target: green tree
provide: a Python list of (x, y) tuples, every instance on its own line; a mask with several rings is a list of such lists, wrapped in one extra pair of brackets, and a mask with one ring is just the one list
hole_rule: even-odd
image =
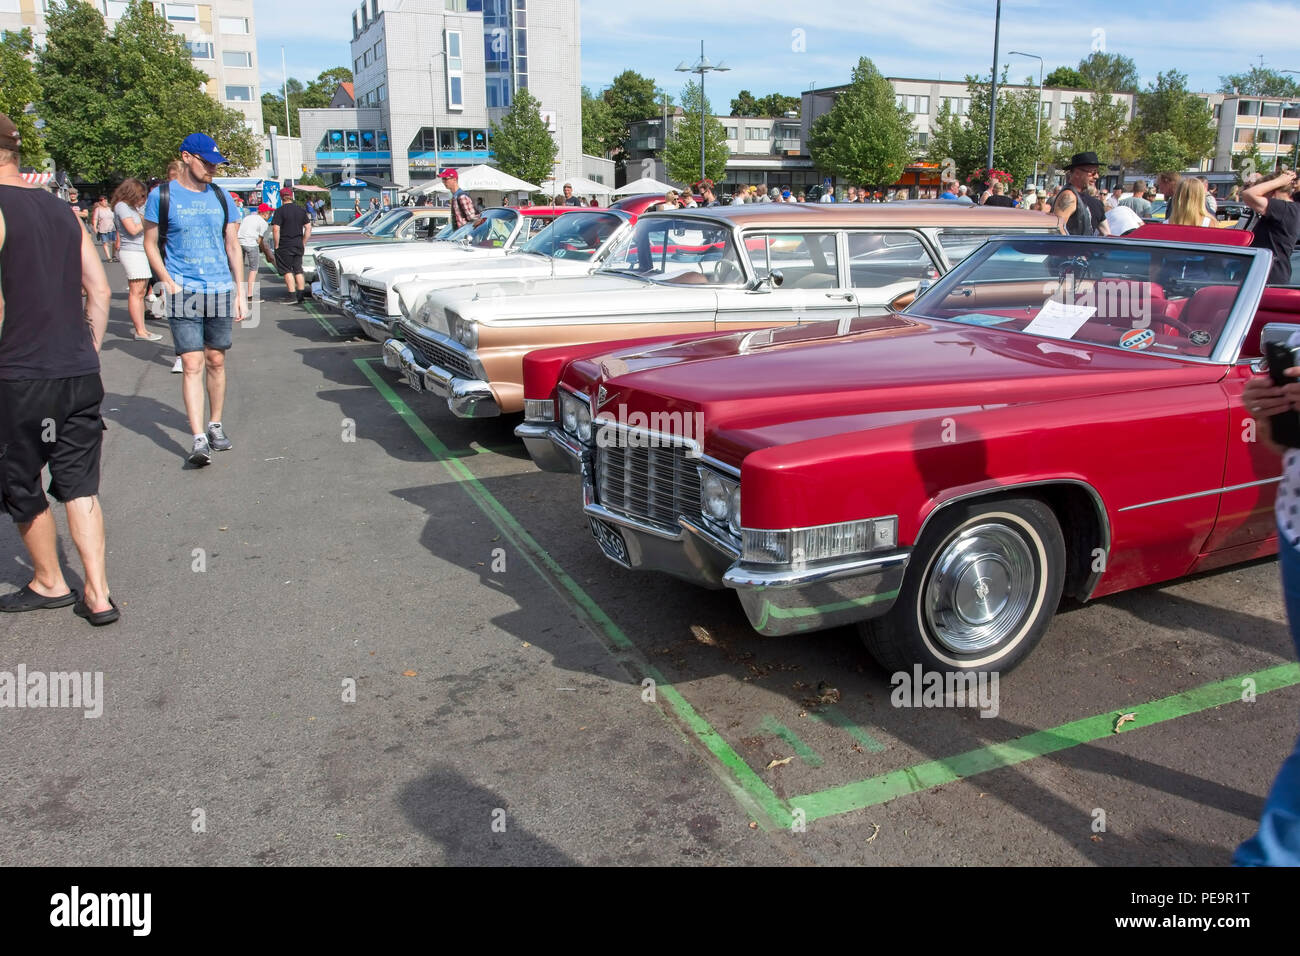
[(1063, 167), (1074, 153), (1095, 150), (1103, 166), (1111, 165), (1130, 166), (1136, 158), (1136, 143), (1129, 125), (1129, 111), (1124, 102), (1114, 99), (1109, 93), (1097, 92), (1089, 99), (1079, 98), (1073, 101), (1071, 115), (1063, 125), (1054, 159), (1057, 167)]
[[(1006, 87), (1007, 77), (1005, 69), (999, 87), (993, 168), (1011, 173), (1016, 183), (1028, 180), (1037, 161), (1043, 164), (1050, 155), (1050, 131), (1048, 123), (1040, 119), (1038, 90), (1033, 85), (1014, 91)], [(977, 77), (967, 75), (969, 106), (966, 118), (953, 115), (946, 104), (941, 108), (929, 141), (927, 158), (942, 165), (952, 159), (959, 176), (964, 177), (986, 165), (989, 128), (990, 85)]]
[(791, 111), (798, 113), (801, 109), (801, 101), (799, 97), (776, 93), (772, 93), (757, 100), (758, 116), (775, 117), (782, 117), (786, 112)]
[(1134, 60), (1121, 55), (1102, 52), (1094, 52), (1079, 62), (1078, 72), (1083, 81), (1084, 88), (1105, 92), (1114, 92), (1137, 93), (1139, 86), (1139, 79)]
[(41, 88), (29, 57), (32, 51), (32, 35), (30, 29), (24, 28), (18, 32), (6, 31), (0, 39), (0, 111), (9, 116), (18, 128), (22, 140), (21, 165), (42, 166), (47, 155), (36, 125), (36, 115), (27, 110), (41, 99)]
[(808, 148), (815, 167), (855, 183), (878, 187), (888, 186), (898, 180), (913, 157), (912, 145), (914, 130), (912, 117), (897, 103), (892, 85), (880, 73), (869, 58), (862, 57), (855, 68), (850, 85), (838, 95), (832, 110), (814, 120), (809, 137)]
[(1231, 94), (1235, 91), (1243, 95), (1286, 97), (1300, 97), (1300, 84), (1290, 77), (1275, 70), (1256, 65), (1244, 73), (1220, 76), (1221, 85), (1218, 92)]
[(1153, 173), (1181, 171), (1186, 165), (1185, 145), (1170, 131), (1157, 131), (1148, 135), (1143, 141), (1141, 154), (1144, 168)]
[(726, 144), (726, 133), (721, 123), (712, 116), (707, 98), (702, 98), (699, 84), (692, 80), (683, 88), (682, 99), (684, 114), (674, 127), (673, 134), (662, 154), (668, 175), (675, 182), (692, 183), (700, 177), (701, 135), (701, 114), (704, 116), (705, 155), (704, 176), (718, 182), (724, 178), (730, 151)]
[(338, 85), (343, 82), (353, 82), (353, 72), (345, 67), (335, 67), (323, 71), (305, 86), (298, 78), (288, 77), (286, 83), (289, 100), (289, 130), (285, 130), (284, 87), (263, 93), (261, 99), (263, 123), (263, 131), (274, 125), (281, 135), (292, 136), (300, 135), (298, 110), (327, 108), (332, 100)]
[(603, 98), (609, 106), (616, 124), (614, 133), (615, 143), (614, 158), (620, 167), (624, 166), (630, 148), (631, 124), (658, 115), (662, 104), (661, 98), (653, 80), (632, 70), (627, 70), (614, 78), (610, 87), (603, 92)]
[(1080, 89), (1086, 88), (1086, 83), (1082, 74), (1074, 68), (1061, 66), (1048, 73), (1042, 82), (1044, 87)]
[(734, 117), (754, 117), (760, 115), (758, 101), (749, 90), (741, 90), (736, 97), (731, 100), (731, 110), (730, 115)]
[[(1137, 134), (1142, 155), (1149, 159), (1153, 151), (1150, 138), (1166, 132), (1180, 145), (1178, 162), (1173, 166), (1152, 167), (1157, 171), (1180, 169), (1198, 163), (1210, 154), (1214, 146), (1216, 132), (1212, 122), (1212, 111), (1208, 103), (1187, 89), (1185, 75), (1175, 70), (1158, 74), (1156, 81), (1137, 97)], [(1155, 148), (1166, 162), (1171, 141), (1163, 136)]]
[(617, 122), (608, 103), (601, 97), (593, 95), (589, 88), (584, 86), (581, 91), (583, 152), (589, 155), (604, 157), (619, 144), (617, 138)]
[(36, 71), (43, 89), (39, 112), (46, 123), (46, 145), (59, 165), (88, 180), (116, 180), (129, 176), (144, 178), (162, 173), (187, 134), (200, 130), (214, 137), (235, 174), (257, 164), (258, 147), (240, 112), (227, 109), (205, 91), (214, 82), (191, 64), (188, 47), (150, 3), (134, 0), (109, 37), (102, 14), (88, 4), (73, 0), (63, 5), (52, 5), (47, 15), (47, 45), (38, 58)]
[(536, 185), (551, 176), (558, 148), (541, 115), (539, 102), (525, 87), (516, 91), (511, 108), (491, 130), (491, 144), (499, 167), (508, 174)]

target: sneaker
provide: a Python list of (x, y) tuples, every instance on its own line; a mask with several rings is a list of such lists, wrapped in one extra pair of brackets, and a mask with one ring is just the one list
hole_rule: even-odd
[(208, 465), (211, 460), (211, 448), (207, 436), (196, 436), (193, 440), (193, 448), (187, 459), (189, 463), (200, 467)]
[(133, 333), (134, 340), (139, 341), (159, 341), (163, 338), (159, 333), (146, 332), (145, 334)]
[(232, 449), (232, 443), (225, 434), (221, 423), (210, 423), (207, 429), (206, 436), (212, 450), (217, 451), (225, 451)]
[(183, 373), (183, 365), (181, 357), (177, 356), (171, 371), (173, 373)]

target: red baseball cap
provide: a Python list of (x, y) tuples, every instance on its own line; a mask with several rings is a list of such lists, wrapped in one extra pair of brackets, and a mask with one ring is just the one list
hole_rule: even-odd
[(444, 168), (438, 175), (440, 179), (458, 178), (458, 171), (453, 168)]
[(271, 206), (266, 203), (260, 203), (257, 208), (257, 213), (265, 213), (273, 211)]

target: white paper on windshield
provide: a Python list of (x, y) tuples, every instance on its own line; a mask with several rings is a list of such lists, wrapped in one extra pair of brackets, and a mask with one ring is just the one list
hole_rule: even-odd
[(1022, 330), (1026, 333), (1066, 339), (1072, 338), (1082, 325), (1097, 312), (1095, 306), (1085, 306), (1063, 303), (1058, 300), (1050, 298), (1044, 302), (1039, 314)]

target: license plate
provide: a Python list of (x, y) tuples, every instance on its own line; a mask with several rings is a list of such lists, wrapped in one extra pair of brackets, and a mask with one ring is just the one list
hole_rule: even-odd
[(591, 530), (601, 549), (609, 558), (625, 566), (629, 566), (629, 561), (626, 546), (618, 529), (599, 519), (589, 518)]
[(425, 391), (421, 373), (415, 370), (407, 370), (403, 373), (408, 384), (414, 391), (419, 392)]

